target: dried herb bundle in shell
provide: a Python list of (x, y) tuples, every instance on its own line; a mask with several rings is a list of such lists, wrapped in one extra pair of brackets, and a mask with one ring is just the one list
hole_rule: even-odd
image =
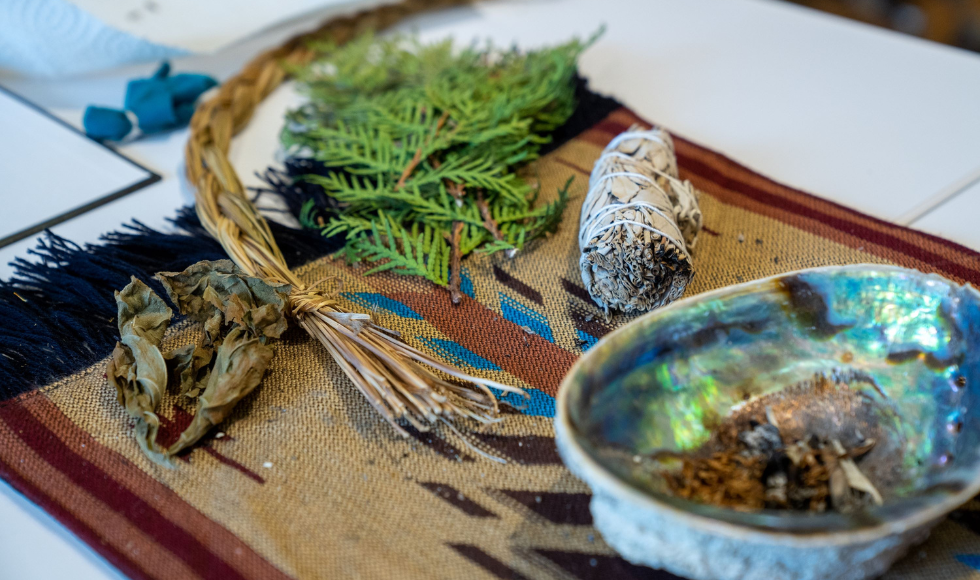
[(583, 204), (579, 231), (580, 267), (583, 281), (594, 301), (608, 313), (610, 309), (630, 312), (654, 309), (679, 298), (694, 275), (691, 257), (703, 218), (691, 183), (679, 179), (673, 142), (668, 133), (658, 128), (644, 131), (634, 127), (612, 140), (596, 163), (590, 178), (589, 191)]

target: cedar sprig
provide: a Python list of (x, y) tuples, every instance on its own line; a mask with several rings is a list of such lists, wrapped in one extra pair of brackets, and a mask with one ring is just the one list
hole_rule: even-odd
[(377, 264), (368, 273), (384, 271), (421, 276), (452, 290), (458, 300), (459, 259), (473, 252), (518, 251), (531, 241), (557, 229), (568, 200), (568, 183), (560, 191), (556, 201), (536, 206), (538, 190), (517, 172), (539, 156), (540, 147), (551, 139), (547, 135), (567, 120), (574, 108), (574, 78), (577, 58), (593, 39), (525, 53), (472, 46), (457, 51), (449, 41), (424, 46), (414, 38), (398, 36), (381, 39), (367, 34), (339, 47), (329, 42), (311, 45), (320, 56), (311, 64), (294, 71), (310, 102), (289, 114), (282, 140), (290, 155), (313, 158), (327, 168), (323, 174), (303, 176), (337, 202), (338, 210), (318, 206), (312, 196), (302, 208), (300, 223), (327, 236), (345, 235), (344, 256)]

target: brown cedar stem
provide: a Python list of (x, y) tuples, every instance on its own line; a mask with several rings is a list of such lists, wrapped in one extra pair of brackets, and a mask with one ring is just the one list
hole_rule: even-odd
[(418, 148), (410, 161), (403, 171), (399, 179), (394, 188), (395, 192), (401, 189), (410, 175), (418, 165), (422, 158), (422, 148)]
[(452, 196), (458, 200), (461, 200), (465, 195), (465, 190), (462, 184), (457, 182), (453, 182), (448, 180), (446, 182), (447, 190)]
[[(395, 191), (400, 190), (421, 161), (423, 149), (420, 146), (415, 152), (412, 158), (401, 174), (394, 188)], [(430, 144), (432, 140), (436, 137), (449, 117), (449, 111), (445, 110), (439, 118), (431, 136), (426, 141), (426, 145)], [(433, 164), (434, 169), (439, 167), (437, 159)]]
[(462, 301), (461, 282), (461, 263), (460, 248), (461, 236), (464, 224), (458, 220), (453, 223), (453, 229), (450, 243), (451, 245), (450, 270), (450, 282), (449, 287), (453, 304), (458, 304)]
[[(439, 118), (436, 125), (435, 129), (432, 135), (432, 139), (436, 136), (443, 126), (448, 119), (450, 114), (449, 110), (445, 110)], [(431, 142), (431, 138), (429, 141)]]
[(488, 205), (484, 199), (481, 190), (477, 190), (477, 205), (484, 222), (484, 226), (491, 234), (496, 241), (503, 241), (503, 236), (499, 229), (498, 225), (492, 217)]

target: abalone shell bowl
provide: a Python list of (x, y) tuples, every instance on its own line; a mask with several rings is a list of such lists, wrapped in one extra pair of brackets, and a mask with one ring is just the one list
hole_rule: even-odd
[[(576, 362), (559, 389), (555, 423), (559, 450), (567, 466), (593, 489), (591, 505), (595, 524), (609, 544), (629, 560), (698, 580), (861, 579), (879, 576), (913, 544), (923, 541), (934, 524), (980, 491), (980, 297), (976, 289), (913, 270), (877, 265), (857, 265), (804, 270), (704, 293), (644, 315), (602, 339)], [(812, 378), (816, 374), (855, 378), (848, 385), (888, 411), (889, 450), (904, 478), (885, 495), (884, 504), (854, 513), (807, 513), (779, 510), (740, 511), (688, 501), (670, 494), (652, 458), (695, 449), (708, 439), (712, 425), (747, 404)]]

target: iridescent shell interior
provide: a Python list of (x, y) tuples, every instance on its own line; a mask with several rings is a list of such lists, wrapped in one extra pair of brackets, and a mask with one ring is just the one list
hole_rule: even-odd
[[(941, 513), (980, 487), (980, 416), (976, 395), (980, 390), (980, 293), (937, 276), (899, 268), (865, 265), (803, 271), (693, 297), (635, 321), (593, 347), (566, 382), (569, 418), (576, 441), (604, 468), (657, 500), (700, 515), (736, 523), (791, 532), (852, 530), (901, 519), (919, 510)], [(841, 378), (884, 410), (874, 421), (883, 440), (876, 461), (889, 463), (897, 477), (878, 484), (887, 487), (884, 505), (854, 514), (773, 511), (743, 512), (686, 501), (667, 493), (658, 463), (648, 458), (695, 449), (708, 440), (712, 425), (763, 398), (791, 397), (786, 389), (810, 380), (816, 374)], [(807, 401), (781, 407), (788, 414), (807, 413)], [(843, 417), (842, 421), (863, 421), (868, 418)]]

